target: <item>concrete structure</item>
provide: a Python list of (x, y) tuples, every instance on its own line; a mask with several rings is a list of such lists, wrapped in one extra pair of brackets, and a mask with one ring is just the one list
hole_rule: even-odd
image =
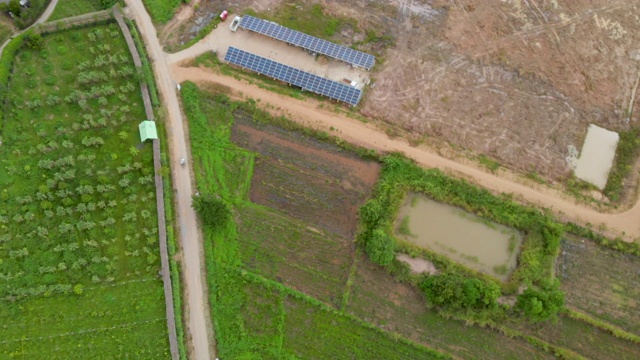
[(601, 191), (605, 187), (608, 179), (608, 175), (613, 163), (619, 139), (618, 133), (590, 124), (575, 171), (575, 176), (582, 180), (586, 181), (597, 186)]

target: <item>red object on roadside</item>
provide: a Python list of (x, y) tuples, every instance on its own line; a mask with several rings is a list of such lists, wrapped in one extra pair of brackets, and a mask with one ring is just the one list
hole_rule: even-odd
[(220, 15), (221, 20), (224, 21), (227, 19), (228, 15), (228, 11), (226, 10), (224, 10)]

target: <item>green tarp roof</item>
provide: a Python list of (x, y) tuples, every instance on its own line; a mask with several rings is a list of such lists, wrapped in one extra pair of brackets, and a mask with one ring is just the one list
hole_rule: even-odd
[(148, 139), (156, 139), (158, 138), (155, 123), (154, 121), (147, 120), (140, 122), (139, 129), (141, 141), (142, 142), (146, 141)]

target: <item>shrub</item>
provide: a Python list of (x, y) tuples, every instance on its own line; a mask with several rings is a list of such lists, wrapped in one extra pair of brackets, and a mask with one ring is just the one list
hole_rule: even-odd
[(225, 226), (231, 218), (231, 211), (227, 204), (221, 200), (217, 199), (210, 195), (205, 195), (201, 196), (193, 196), (193, 206), (199, 215), (204, 224), (214, 229), (218, 229)]
[(444, 274), (426, 277), (420, 286), (431, 304), (451, 309), (471, 309), (494, 308), (497, 306), (497, 300), (500, 295), (500, 289), (494, 282), (485, 282), (476, 278), (466, 278), (460, 275), (454, 274)]
[(372, 261), (380, 265), (388, 265), (393, 261), (395, 253), (395, 243), (393, 239), (386, 234), (384, 230), (378, 229), (374, 229), (366, 241), (365, 247), (365, 251)]
[(531, 321), (536, 322), (546, 321), (551, 319), (555, 319), (557, 315), (564, 307), (564, 293), (559, 290), (559, 283), (556, 278), (543, 283), (539, 289), (531, 288), (526, 289), (517, 299), (516, 308), (520, 309)]

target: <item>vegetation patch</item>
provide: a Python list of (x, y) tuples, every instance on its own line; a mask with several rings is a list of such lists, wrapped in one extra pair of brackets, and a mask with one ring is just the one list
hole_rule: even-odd
[[(619, 133), (620, 139), (617, 148), (614, 163), (609, 175), (607, 183), (603, 192), (613, 202), (618, 202), (623, 198), (623, 194), (625, 190), (624, 181), (630, 174), (635, 162), (640, 154), (640, 127), (625, 131)], [(627, 188), (634, 188), (635, 184)]]
[[(353, 277), (348, 304), (346, 308), (348, 312), (367, 321), (416, 341), (430, 346), (459, 358), (479, 359), (483, 358), (504, 359), (514, 358), (527, 359), (552, 358), (551, 354), (545, 354), (523, 340), (481, 327), (469, 326), (463, 322), (444, 317), (435, 309), (425, 306), (425, 295), (419, 288), (408, 282), (401, 282), (397, 279), (408, 277), (409, 270), (404, 268), (391, 275), (387, 270), (369, 261), (365, 255), (359, 255), (356, 261), (357, 269)], [(406, 275), (401, 275), (399, 271), (404, 271)]]
[(562, 284), (561, 288), (566, 292), (567, 305), (598, 319), (610, 323), (635, 334), (640, 334), (640, 305), (637, 301), (640, 297), (640, 279), (637, 275), (640, 271), (640, 260), (637, 256), (601, 247), (591, 241), (571, 236), (565, 238), (562, 243), (562, 251), (557, 264), (556, 272)]
[(47, 21), (53, 21), (94, 12), (108, 8), (114, 5), (116, 1), (100, 0), (59, 0), (52, 14)]
[[(158, 280), (159, 260), (152, 149), (150, 144), (140, 144), (137, 126), (144, 113), (139, 87), (133, 76), (135, 69), (123, 36), (115, 24), (79, 30), (72, 30), (41, 37), (26, 35), (26, 47), (17, 52), (4, 110), (3, 144), (0, 148), (0, 164), (4, 174), (0, 179), (0, 294), (3, 324), (11, 324), (11, 319), (19, 319), (22, 329), (20, 337), (2, 336), (7, 341), (0, 344), (0, 354), (18, 354), (25, 349), (38, 356), (52, 358), (61, 354), (65, 358), (107, 357), (112, 358), (134, 357), (153, 359), (166, 357), (168, 352), (162, 283)], [(69, 44), (87, 50), (82, 52), (69, 51)]]
[(174, 15), (177, 9), (183, 2), (187, 4), (189, 0), (143, 0), (146, 9), (153, 21), (160, 24), (164, 24), (168, 22)]
[(51, 1), (52, 0), (30, 0), (30, 7), (23, 7), (19, 4), (19, 0), (12, 0), (9, 2), (0, 4), (0, 12), (10, 11), (13, 15), (13, 21), (16, 26), (21, 29), (25, 29), (34, 23), (41, 15), (45, 10)]

